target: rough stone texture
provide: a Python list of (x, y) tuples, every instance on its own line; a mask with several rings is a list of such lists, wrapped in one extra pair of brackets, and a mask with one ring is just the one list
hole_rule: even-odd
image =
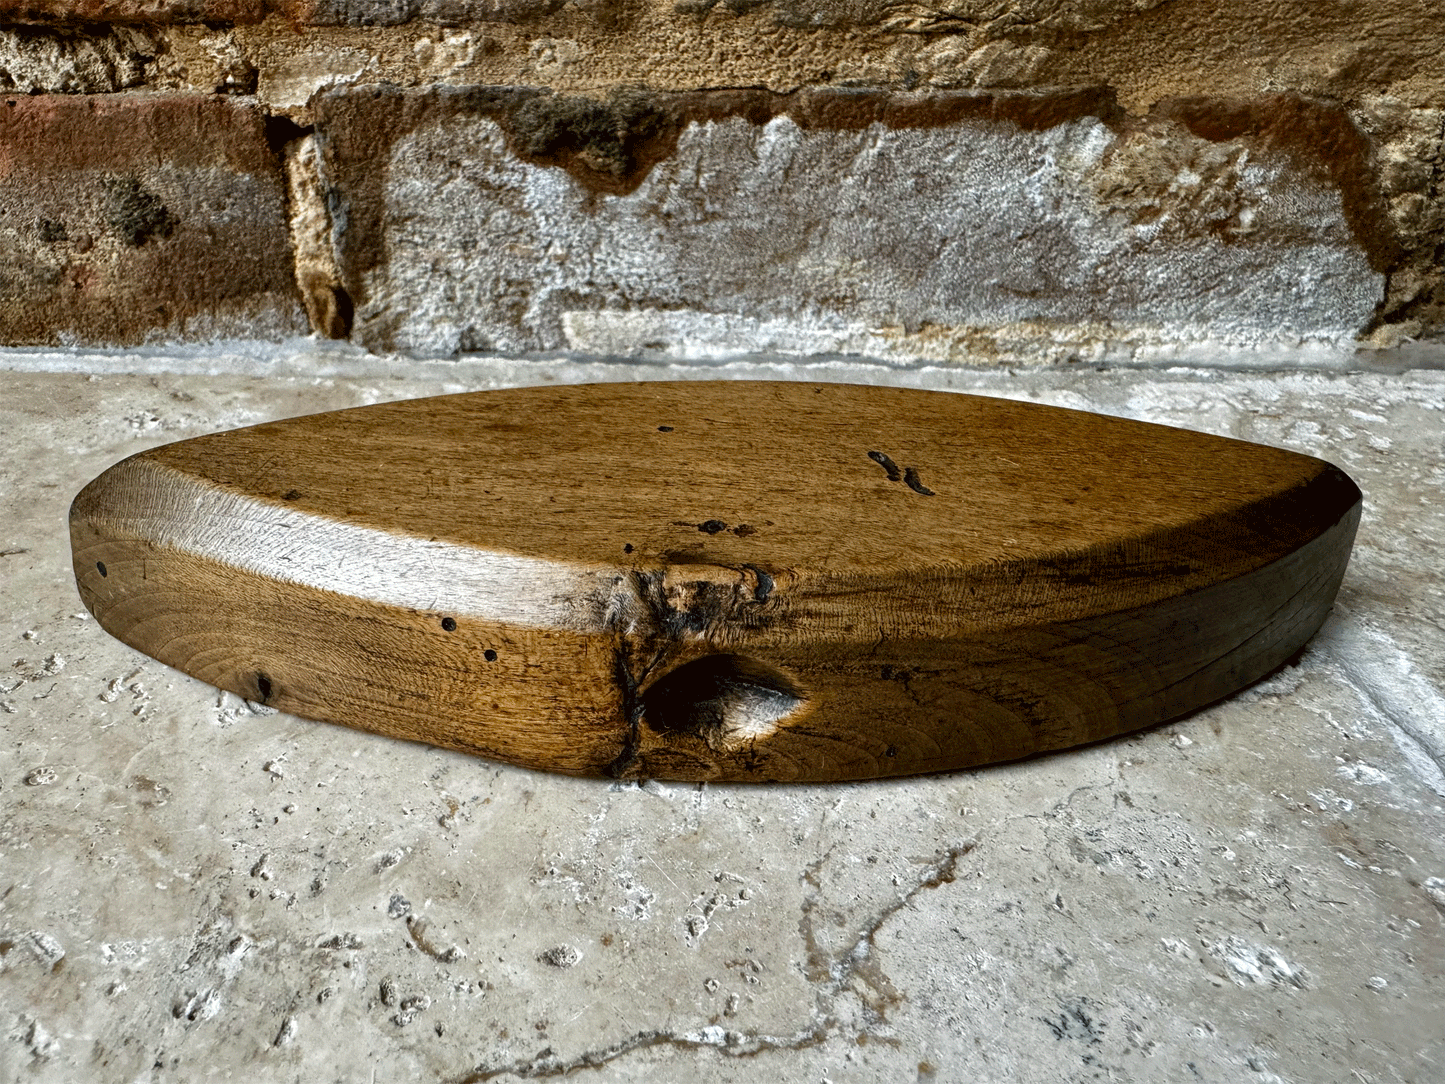
[(1403, 255), (1392, 264), (1386, 292), (1374, 329), (1377, 340), (1384, 346), (1423, 336), (1445, 337), (1445, 108), (1409, 108), (1396, 99), (1376, 96), (1358, 109), (1361, 126), (1375, 144), (1379, 183)]
[(1398, 248), (1365, 168), (1368, 145), (1344, 114), (1288, 97), (1253, 108), (1198, 100), (1164, 103), (1147, 123), (1125, 122), (1107, 95), (829, 92), (614, 96), (609, 101), (492, 89), (412, 92), (361, 89), (335, 92), (317, 104), (323, 178), (331, 193), (343, 284), (356, 305), (355, 338), (368, 347), (428, 353), (559, 349), (680, 357), (743, 351), (843, 352), (902, 359), (1096, 354), (1164, 341), (1208, 340), (1227, 346), (1349, 340), (1369, 323)]
[(146, 24), (255, 22), (262, 18), (265, 8), (264, 0), (0, 0), (0, 23), (61, 23), (74, 25), (92, 23)]
[[(532, 22), (558, 13), (569, 0), (298, 0), (291, 8), (291, 16), (311, 25), (329, 26), (339, 25), (390, 26), (417, 21), (441, 25), (486, 22)], [(583, 11), (605, 8), (609, 11), (623, 6), (626, 0), (586, 0), (574, 6)]]
[[(1445, 952), (1445, 658), (1441, 653), (1445, 373), (1369, 376), (911, 371), (862, 366), (677, 369), (579, 363), (430, 365), (419, 380), (407, 359), (257, 355), (269, 379), (164, 375), (165, 357), (9, 354), (0, 363), (72, 366), (76, 374), (0, 376), (0, 425), (13, 450), (0, 464), (5, 662), (0, 698), (0, 1079), (21, 1082), (189, 1082), (213, 1075), (265, 1081), (517, 1081), (587, 1068), (586, 1081), (1087, 1081), (1434, 1081), (1445, 1052), (1439, 1021)], [(1240, 696), (1141, 736), (1007, 767), (895, 782), (824, 787), (624, 786), (536, 774), (268, 712), (146, 661), (85, 620), (71, 582), (63, 516), (72, 493), (104, 466), (143, 447), (229, 425), (401, 396), (512, 382), (705, 375), (836, 378), (982, 390), (1264, 440), (1333, 458), (1363, 485), (1367, 513), (1335, 614), (1295, 664)], [(151, 368), (150, 377), (84, 375), (127, 363)], [(303, 374), (350, 365), (357, 375), (344, 383)]]
[(26, 28), (0, 29), (0, 93), (111, 93), (144, 84), (147, 64), (161, 51), (155, 36), (137, 28), (118, 27), (99, 34), (81, 34), (70, 31)]
[[(1184, 102), (1231, 103), (1257, 120), (1285, 99), (1345, 118), (1364, 142), (1331, 166), (1317, 153), (1313, 164), (1346, 197), (1344, 214), (1379, 279), (1368, 318), (1353, 328), (1368, 347), (1391, 347), (1445, 335), (1445, 69), (1445, 28), (1437, 0), (1364, 0), (1349, 5), (1312, 0), (997, 0), (951, 0), (941, 5), (898, 0), (0, 0), (0, 91), (108, 93), (135, 88), (254, 95), (263, 111), (309, 130), (315, 119), (312, 96), (340, 86), (509, 86), (605, 97), (620, 90), (687, 93), (715, 87), (758, 87), (781, 95), (816, 88), (1027, 90), (1049, 96), (1081, 86), (1112, 103), (1111, 131), (1119, 138), (1136, 127), (1157, 133)], [(1079, 311), (1062, 337), (1034, 322), (1017, 331), (995, 331), (986, 349), (1021, 361), (1063, 356), (1137, 356), (1139, 341), (1157, 339), (1137, 326), (1117, 342), (1111, 329), (1133, 315)], [(759, 342), (813, 348), (786, 329), (720, 331), (715, 321), (700, 329), (704, 351)], [(835, 347), (896, 354), (898, 336), (851, 335), (827, 339)], [(903, 347), (902, 355), (944, 357), (960, 349), (931, 340)], [(631, 330), (595, 330), (594, 343), (637, 338)], [(659, 341), (694, 325), (675, 323), (642, 341)], [(1192, 153), (1169, 151), (1186, 172), (1195, 166)], [(1348, 202), (1354, 195), (1370, 206), (1369, 223)], [(276, 145), (307, 133), (287, 129)], [(1287, 323), (1303, 321), (1311, 312), (1293, 311)], [(1236, 139), (1193, 132), (1211, 142)], [(1094, 247), (1111, 244), (1107, 229)]]
[(190, 91), (205, 93), (252, 94), (256, 92), (259, 74), (246, 45), (236, 29), (199, 28), (169, 29), (161, 33), (165, 46), (149, 68), (148, 84), (158, 89)]
[(190, 95), (0, 97), (0, 336), (7, 343), (134, 343), (157, 338), (207, 338), (222, 335), (280, 336), (305, 330), (292, 276), (281, 172), (265, 138), (262, 115), (252, 106), (225, 98)]
[[(1035, 87), (1094, 85), (1113, 88), (1126, 110), (1141, 115), (1162, 99), (1195, 95), (1247, 98), (1286, 90), (1352, 104), (1382, 93), (1414, 107), (1439, 104), (1445, 74), (1436, 61), (1445, 38), (1434, 0), (1402, 0), (1345, 6), (1298, 0), (1123, 2), (1092, 6), (1050, 4), (1051, 16), (1030, 20), (1019, 5), (990, 5), (997, 17), (925, 29), (918, 20), (949, 18), (947, 9), (889, 4), (881, 24), (826, 15), (841, 24), (835, 29), (779, 25), (786, 4), (745, 4), (741, 14), (720, 3), (704, 15), (677, 12), (675, 0), (617, 4), (519, 0), (446, 5), (433, 0), (432, 15), (380, 35), (324, 26), (298, 37), (294, 23), (312, 11), (327, 19), (387, 25), (424, 5), (407, 0), (310, 4), (241, 30), (247, 48), (259, 61), (284, 63), (288, 52), (360, 48), (374, 56), (383, 78), (402, 83), (427, 78), (427, 46), (448, 51), (452, 82), (545, 85), (566, 89), (637, 86), (640, 75), (655, 90), (750, 85), (785, 91), (806, 85), (845, 85)], [(815, 17), (797, 7), (784, 21), (811, 22)]]

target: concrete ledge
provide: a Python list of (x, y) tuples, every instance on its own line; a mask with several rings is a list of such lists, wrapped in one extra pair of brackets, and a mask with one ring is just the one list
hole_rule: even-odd
[[(74, 353), (7, 356), (32, 368), (59, 357), (80, 371), (0, 374), (0, 425), (12, 451), (0, 464), (3, 671), (0, 698), (0, 1079), (23, 1081), (190, 1081), (229, 1065), (258, 1080), (518, 1080), (588, 1068), (592, 1081), (1073, 1080), (1104, 1072), (1128, 1081), (1428, 1079), (1445, 1054), (1437, 1025), (1445, 927), (1445, 666), (1438, 644), (1445, 613), (1440, 485), (1445, 473), (1445, 374), (902, 370), (851, 363), (812, 367), (754, 361), (712, 368), (620, 365), (585, 359), (433, 362), (416, 371), (351, 352), (253, 350), (245, 374), (163, 373), (155, 354), (130, 361), (146, 375), (99, 374), (125, 358)], [(1365, 521), (1335, 614), (1297, 662), (1234, 699), (1137, 737), (1001, 768), (890, 783), (810, 788), (619, 786), (540, 775), (268, 712), (140, 658), (86, 621), (70, 581), (64, 517), (72, 493), (108, 464), (143, 447), (227, 426), (405, 396), (524, 382), (676, 376), (779, 377), (879, 380), (1012, 396), (1204, 429), (1323, 455), (1345, 468), (1366, 491)]]

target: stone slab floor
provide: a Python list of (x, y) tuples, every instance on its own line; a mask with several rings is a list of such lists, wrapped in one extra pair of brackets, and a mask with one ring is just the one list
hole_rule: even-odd
[[(1201, 370), (992, 372), (753, 362), (699, 369), (556, 362), (404, 362), (304, 344), (209, 355), (13, 353), (0, 357), (0, 554), (0, 1080), (29, 1082), (502, 1081), (566, 1076), (588, 1081), (973, 1081), (1438, 1082), (1445, 1079), (1445, 515), (1445, 372), (1274, 375)], [(887, 382), (1013, 396), (1219, 432), (1326, 456), (1355, 476), (1368, 500), (1355, 555), (1332, 618), (1296, 663), (1227, 702), (1135, 737), (1005, 767), (884, 783), (796, 787), (624, 784), (553, 777), (272, 713), (173, 672), (112, 640), (84, 615), (71, 581), (64, 516), (73, 493), (110, 463), (144, 447), (225, 427), (379, 400), (517, 383), (686, 376)]]

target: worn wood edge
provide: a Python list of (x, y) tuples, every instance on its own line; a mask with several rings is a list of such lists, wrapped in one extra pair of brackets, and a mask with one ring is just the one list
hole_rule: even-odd
[[(1046, 561), (934, 564), (901, 577), (897, 569), (878, 574), (697, 562), (675, 567), (652, 567), (621, 561), (584, 565), (566, 560), (490, 550), (355, 524), (227, 488), (140, 453), (106, 470), (75, 497), (71, 522), (87, 521), (260, 576), (405, 609), (430, 610), (525, 627), (566, 629), (579, 633), (653, 637), (699, 626), (720, 644), (764, 643), (806, 626), (809, 637), (842, 643), (891, 636), (946, 638), (1049, 621), (1076, 620), (1162, 601), (1194, 588), (1166, 575), (1135, 576), (1123, 591), (1109, 579), (1114, 569), (1138, 567), (1204, 545), (1229, 549), (1219, 536), (1236, 532), (1237, 509), (1152, 535), (1110, 540), (1087, 549), (1060, 550)], [(1257, 519), (1268, 504), (1310, 502), (1305, 490), (1325, 491), (1322, 530), (1360, 500), (1359, 489), (1336, 467), (1315, 459), (1319, 471), (1293, 492), (1278, 492), (1250, 508)], [(1245, 574), (1279, 558), (1264, 545), (1249, 554), (1235, 541), (1234, 574)], [(880, 616), (876, 628), (838, 613), (837, 599), (846, 599), (849, 612), (870, 604)]]

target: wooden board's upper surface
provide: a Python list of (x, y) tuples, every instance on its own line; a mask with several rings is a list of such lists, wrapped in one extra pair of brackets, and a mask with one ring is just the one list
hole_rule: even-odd
[[(173, 444), (142, 454), (146, 460), (289, 510), (477, 550), (590, 568), (651, 569), (678, 566), (757, 567), (814, 584), (882, 582), (892, 587), (903, 574), (970, 573), (981, 580), (1047, 581), (1062, 595), (1105, 588), (1112, 604), (1147, 597), (1150, 577), (1167, 573), (1170, 592), (1260, 566), (1295, 548), (1348, 507), (1353, 486), (1329, 466), (1306, 456), (1193, 432), (1003, 399), (841, 385), (710, 382), (528, 388), (392, 403), (276, 422)], [(1135, 547), (1122, 577), (1118, 553), (1123, 546)]]

